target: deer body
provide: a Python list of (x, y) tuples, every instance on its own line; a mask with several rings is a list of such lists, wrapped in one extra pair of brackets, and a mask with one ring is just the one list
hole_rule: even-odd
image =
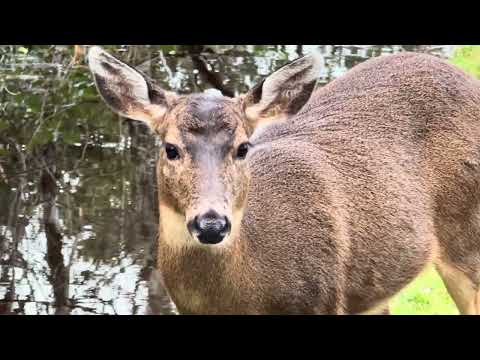
[[(233, 206), (231, 232), (224, 244), (193, 246), (184, 223), (188, 217), (168, 198), (165, 165), (159, 162), (158, 169), (160, 200), (159, 265), (167, 288), (179, 311), (186, 314), (357, 314), (382, 311), (390, 299), (409, 283), (431, 262), (435, 263), (449, 291), (462, 313), (480, 313), (480, 213), (480, 83), (444, 61), (425, 55), (404, 53), (368, 60), (314, 93), (305, 105), (276, 121), (269, 121), (272, 110), (263, 99), (279, 88), (265, 81), (262, 94), (253, 92), (244, 100), (251, 112), (260, 110), (269, 115), (255, 121), (257, 128), (249, 138), (251, 149), (246, 157), (249, 179), (243, 206)], [(302, 71), (284, 76), (286, 83), (299, 76)], [(219, 111), (231, 103), (218, 105)]]

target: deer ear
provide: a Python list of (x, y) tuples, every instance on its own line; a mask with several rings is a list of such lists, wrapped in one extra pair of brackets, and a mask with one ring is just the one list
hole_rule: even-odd
[(112, 110), (124, 117), (145, 122), (150, 126), (154, 126), (154, 123), (163, 117), (176, 94), (162, 90), (145, 78), (141, 73), (109, 54), (99, 47), (95, 46), (90, 49), (88, 55), (88, 63), (91, 71), (94, 77), (96, 86), (103, 99)]
[(320, 70), (322, 62), (320, 54), (315, 52), (298, 59), (282, 67), (266, 78), (247, 93), (245, 97), (245, 112), (254, 129), (258, 124), (282, 119), (295, 114), (300, 111), (310, 98), (314, 90)]

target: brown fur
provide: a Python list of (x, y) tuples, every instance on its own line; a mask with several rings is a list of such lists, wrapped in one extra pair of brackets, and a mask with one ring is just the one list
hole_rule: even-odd
[[(480, 183), (480, 84), (456, 68), (434, 57), (409, 52), (370, 60), (357, 66), (342, 77), (316, 91), (308, 103), (295, 116), (284, 110), (288, 118), (258, 129), (249, 140), (253, 145), (245, 164), (240, 165), (230, 160), (218, 160), (210, 177), (224, 185), (218, 202), (239, 224), (225, 245), (211, 247), (192, 244), (182, 222), (195, 198), (207, 203), (209, 196), (218, 197), (218, 193), (199, 195), (200, 184), (205, 175), (199, 162), (187, 159), (180, 165), (168, 164), (162, 157), (158, 166), (161, 211), (159, 249), (159, 266), (170, 294), (181, 313), (204, 314), (352, 314), (388, 312), (386, 303), (417, 276), (430, 263), (434, 261), (461, 313), (479, 313), (480, 251)], [(268, 113), (267, 104), (249, 104), (257, 95), (251, 94), (239, 100), (216, 100), (219, 117), (212, 123), (227, 126), (233, 121), (235, 129), (227, 138), (233, 149), (251, 133), (259, 118), (246, 121), (241, 109), (258, 108), (254, 112)], [(200, 98), (186, 97), (182, 106), (175, 107), (156, 123), (162, 134), (185, 146), (198, 138), (188, 129), (188, 117), (201, 118), (191, 105)], [(211, 120), (216, 111), (207, 110), (205, 116)], [(218, 138), (215, 131), (207, 143)], [(201, 107), (209, 101), (200, 99)], [(301, 108), (288, 105), (284, 109)]]

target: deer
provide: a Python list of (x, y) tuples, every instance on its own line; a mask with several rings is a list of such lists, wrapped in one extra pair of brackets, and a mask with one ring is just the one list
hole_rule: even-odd
[(163, 89), (152, 79), (95, 45), (88, 52), (88, 63), (100, 96), (113, 111), (123, 117), (145, 123), (159, 140), (157, 170), (159, 210), (158, 268), (167, 291), (181, 315), (286, 315), (343, 315), (390, 314), (390, 300), (430, 266), (435, 266), (460, 314), (480, 314), (480, 82), (445, 60), (426, 54), (407, 52), (380, 56), (364, 61), (323, 87), (316, 86), (323, 63), (320, 53), (312, 52), (279, 68), (245, 93), (232, 98), (213, 90), (186, 95)]

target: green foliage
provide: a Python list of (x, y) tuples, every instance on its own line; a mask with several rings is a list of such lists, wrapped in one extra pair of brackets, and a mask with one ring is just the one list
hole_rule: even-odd
[(4, 149), (0, 147), (0, 157), (4, 156), (8, 156), (10, 154), (8, 150), (6, 149)]
[(440, 277), (433, 268), (429, 268), (391, 301), (391, 310), (393, 315), (452, 315), (459, 313), (453, 301), (450, 297)]
[(459, 46), (455, 51), (451, 62), (459, 67), (468, 73), (480, 79), (480, 45), (468, 45), (466, 46)]

